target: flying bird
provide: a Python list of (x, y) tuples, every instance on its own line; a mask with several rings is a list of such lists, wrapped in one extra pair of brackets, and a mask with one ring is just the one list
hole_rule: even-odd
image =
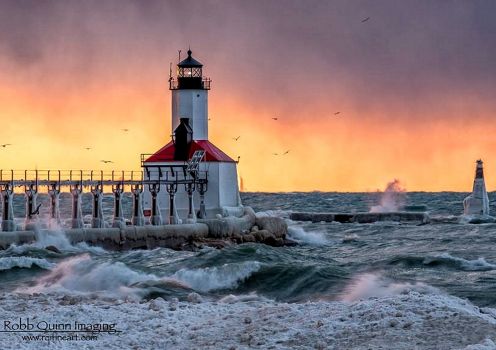
[(6, 147), (12, 145), (10, 144), (2, 144), (1, 146), (0, 144), (1, 147), (6, 148)]
[(273, 153), (274, 156), (278, 156), (278, 153)]
[(130, 130), (126, 128), (123, 129), (121, 129), (122, 131), (127, 132)]
[(342, 112), (338, 111), (333, 114), (336, 115), (337, 115), (341, 113)]
[(278, 120), (278, 117), (273, 117), (272, 119), (276, 121)]
[(236, 141), (240, 138), (240, 136), (236, 137), (232, 139)]
[(289, 150), (285, 151), (282, 155), (285, 155), (289, 153), (291, 151)]
[(363, 23), (369, 20), (370, 18), (371, 17), (367, 17), (361, 21)]
[(89, 151), (90, 150), (93, 148), (89, 147), (85, 147), (85, 149)]
[(106, 164), (109, 163), (113, 163), (113, 161), (107, 160), (102, 160), (100, 161)]
[(29, 214), (32, 215), (38, 215), (39, 213), (40, 208), (42, 204), (40, 203), (34, 211)]

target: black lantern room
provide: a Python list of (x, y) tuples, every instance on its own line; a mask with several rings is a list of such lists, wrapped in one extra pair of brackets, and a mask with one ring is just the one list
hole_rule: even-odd
[(192, 57), (192, 50), (187, 50), (188, 57), (180, 62), (177, 66), (177, 84), (171, 84), (171, 89), (210, 89), (210, 79), (204, 79), (202, 75), (202, 70), (203, 64), (198, 61)]

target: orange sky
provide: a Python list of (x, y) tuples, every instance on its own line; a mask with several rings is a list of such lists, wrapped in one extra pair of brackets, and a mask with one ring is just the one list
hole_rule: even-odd
[[(169, 9), (159, 7), (157, 18), (142, 18), (133, 7), (123, 6), (120, 11), (127, 24), (123, 33), (122, 21), (110, 16), (111, 6), (85, 20), (68, 21), (68, 32), (56, 30), (65, 23), (48, 26), (37, 19), (27, 34), (44, 31), (41, 48), (25, 47), (11, 51), (0, 48), (0, 121), (2, 125), (1, 143), (12, 143), (12, 147), (0, 148), (0, 161), (3, 169), (139, 169), (139, 154), (155, 152), (170, 139), (170, 92), (167, 87), (169, 61), (177, 61), (177, 49), (191, 43), (194, 56), (205, 65), (205, 73), (214, 80), (209, 94), (210, 140), (235, 159), (240, 155), (239, 172), (248, 191), (376, 191), (396, 177), (410, 191), (471, 190), (476, 159), (483, 158), (488, 189), (496, 188), (496, 126), (493, 122), (495, 109), (492, 83), (476, 72), (477, 64), (484, 68), (485, 60), (459, 57), (454, 62), (434, 63), (442, 53), (430, 57), (421, 53), (415, 60), (406, 53), (419, 51), (415, 29), (400, 31), (399, 48), (377, 35), (371, 37), (376, 44), (389, 49), (387, 56), (373, 47), (365, 48), (361, 24), (354, 24), (349, 29), (312, 27), (318, 12), (304, 14), (300, 8), (290, 9), (286, 16), (308, 16), (306, 20), (285, 21), (284, 16), (275, 19), (282, 25), (271, 27), (264, 12), (278, 10), (272, 4), (269, 9), (245, 8), (241, 13), (232, 5), (229, 11), (241, 21), (225, 21), (225, 28), (208, 29), (204, 35), (172, 28), (174, 23), (162, 24), (160, 14)], [(309, 43), (316, 34), (324, 36), (334, 50), (325, 56)], [(368, 28), (382, 34), (390, 29), (383, 21), (371, 22)], [(55, 13), (66, 13), (68, 9), (59, 5), (46, 15), (48, 23)], [(436, 36), (439, 29), (428, 28), (425, 36)], [(33, 60), (24, 50), (40, 50)], [(354, 8), (342, 5), (342, 12), (349, 15)], [(461, 14), (457, 25), (471, 23)], [(101, 159), (111, 159), (116, 164), (102, 165)], [(253, 25), (251, 36), (242, 30)], [(294, 29), (302, 36), (299, 40), (291, 34)], [(365, 53), (369, 61), (357, 61)], [(463, 73), (468, 71), (472, 74), (465, 81)], [(430, 16), (435, 17), (440, 9), (434, 9)], [(448, 54), (459, 49), (446, 47)], [(273, 156), (288, 151), (286, 156)], [(460, 38), (454, 37), (452, 45)]]
[[(314, 109), (296, 119), (280, 114), (277, 108), (257, 105), (256, 100), (251, 104), (221, 95), (213, 85), (210, 95), (210, 139), (233, 158), (240, 156), (239, 171), (244, 180), (245, 189), (252, 191), (372, 191), (383, 188), (388, 181), (398, 177), (408, 190), (423, 190), (427, 191), (454, 190), (464, 191), (470, 189), (473, 176), (475, 159), (482, 157), (486, 162), (486, 176), (489, 189), (495, 188), (492, 173), (496, 148), (496, 127), (482, 122), (472, 123), (441, 118), (437, 121), (420, 124), (404, 122), (391, 122), (383, 114), (363, 116), (351, 106), (336, 116), (325, 107)], [(170, 92), (163, 86), (155, 91), (142, 85), (142, 89), (130, 91), (124, 88), (108, 87), (60, 100), (60, 91), (41, 93), (33, 91), (2, 89), (0, 93), (0, 118), (4, 123), (3, 143), (13, 143), (11, 147), (1, 150), (0, 157), (4, 169), (59, 169), (139, 169), (139, 154), (154, 152), (168, 141), (170, 133)], [(111, 159), (116, 164), (102, 165), (101, 159)], [(273, 156), (286, 150), (290, 151), (286, 156)], [(123, 132), (121, 128), (129, 128), (130, 132)], [(272, 120), (272, 116), (279, 116), (277, 121)], [(236, 136), (241, 136), (238, 141), (232, 140)], [(88, 152), (84, 147), (93, 147)]]

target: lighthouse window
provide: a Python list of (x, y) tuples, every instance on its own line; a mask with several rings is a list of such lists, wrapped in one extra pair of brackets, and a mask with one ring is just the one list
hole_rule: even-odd
[(202, 77), (202, 69), (198, 67), (183, 67), (178, 69), (178, 76), (181, 77)]
[(180, 68), (179, 71), (179, 76), (182, 77), (191, 77), (192, 75), (192, 68)]

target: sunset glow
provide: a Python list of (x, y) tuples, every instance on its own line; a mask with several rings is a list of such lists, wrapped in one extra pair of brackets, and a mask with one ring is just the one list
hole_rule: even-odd
[[(401, 26), (398, 18), (408, 18), (407, 6), (392, 9), (370, 3), (367, 9), (373, 19), (361, 24), (356, 5), (320, 5), (298, 20), (299, 5), (290, 6), (272, 22), (267, 19), (278, 12), (273, 8), (227, 3), (225, 10), (208, 9), (212, 19), (224, 18), (222, 31), (212, 26), (199, 13), (189, 15), (164, 3), (157, 4), (155, 9), (161, 16), (142, 12), (137, 4), (116, 2), (93, 12), (89, 5), (80, 5), (81, 17), (61, 2), (45, 8), (37, 7), (33, 12), (46, 16), (44, 21), (31, 21), (28, 27), (20, 25), (26, 17), (34, 14), (12, 1), (1, 6), (10, 9), (12, 15), (4, 26), (10, 28), (11, 37), (4, 40), (0, 58), (0, 119), (2, 123), (2, 143), (13, 144), (0, 150), (2, 169), (116, 169), (139, 170), (140, 153), (153, 153), (169, 141), (171, 132), (170, 117), (169, 62), (177, 63), (178, 49), (187, 50), (188, 44), (205, 67), (204, 74), (213, 80), (209, 96), (210, 140), (235, 159), (240, 155), (239, 172), (247, 191), (376, 191), (396, 177), (408, 191), (469, 191), (472, 184), (475, 159), (482, 158), (485, 163), (486, 183), (490, 192), (496, 187), (496, 160), (494, 84), (482, 73), (495, 58), (485, 51), (486, 37), (476, 31), (474, 19), (459, 10), (472, 4), (465, 3), (429, 12), (429, 16), (438, 16), (435, 35), (422, 31), (418, 22)], [(320, 10), (337, 19), (330, 24), (318, 15)], [(431, 17), (416, 17), (414, 21), (422, 21), (433, 26)], [(471, 34), (449, 31), (461, 25)], [(385, 29), (386, 24), (397, 26), (398, 32)], [(103, 165), (100, 159), (112, 159), (114, 164)], [(469, 41), (471, 55), (463, 53)], [(387, 17), (388, 10), (397, 15)], [(0, 18), (7, 16), (4, 8)]]

